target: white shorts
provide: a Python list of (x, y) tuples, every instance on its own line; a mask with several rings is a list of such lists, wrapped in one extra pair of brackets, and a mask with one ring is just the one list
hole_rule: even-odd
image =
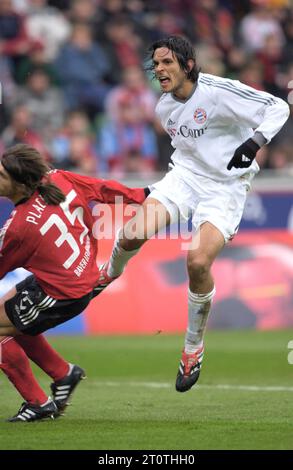
[(153, 190), (149, 197), (156, 199), (162, 203), (171, 215), (171, 223), (175, 223), (182, 218), (186, 220), (191, 216), (195, 231), (205, 222), (209, 222), (215, 226), (223, 235), (226, 242), (232, 239), (237, 232), (243, 212), (247, 193), (250, 188), (250, 179), (243, 177), (226, 182), (218, 182), (206, 177), (195, 174), (186, 169), (174, 167), (163, 179), (152, 185)]

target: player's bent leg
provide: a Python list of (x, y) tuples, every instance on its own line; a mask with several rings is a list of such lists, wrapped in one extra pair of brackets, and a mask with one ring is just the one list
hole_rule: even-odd
[(6, 294), (5, 294), (1, 297), (0, 302), (0, 308), (3, 304), (4, 306), (5, 301), (13, 297), (16, 293), (17, 292), (16, 287), (11, 288)]
[(138, 211), (134, 218), (126, 223), (123, 229), (123, 235), (120, 241), (120, 246), (126, 251), (130, 251), (138, 249), (150, 238), (164, 228), (170, 226), (171, 216), (167, 208), (161, 202), (154, 198), (148, 197)]
[(188, 324), (185, 337), (185, 345), (182, 355), (176, 379), (176, 390), (180, 392), (184, 392), (190, 389), (198, 381), (202, 365), (204, 350), (203, 338), (215, 291), (214, 282), (210, 271), (213, 261), (224, 246), (224, 238), (220, 231), (211, 224), (207, 222), (201, 226), (199, 235), (192, 242), (191, 248), (188, 253), (187, 262), (189, 278), (188, 301)]
[(15, 337), (14, 339), (22, 348), (30, 359), (36, 364), (48, 375), (55, 381), (51, 385), (51, 390), (53, 393), (53, 398), (61, 415), (66, 407), (69, 403), (69, 398), (81, 379), (85, 377), (85, 373), (79, 366), (73, 365), (68, 362), (49, 344), (44, 335), (31, 336), (23, 334)]
[(16, 289), (15, 287), (11, 289), (5, 294), (5, 295), (0, 298), (0, 336), (15, 336), (22, 333), (17, 330), (8, 317), (6, 313), (5, 306), (5, 302), (10, 299), (14, 297), (16, 293)]
[(7, 420), (13, 422), (33, 421), (46, 418), (57, 413), (57, 408), (51, 398), (47, 396), (38, 383), (32, 371), (28, 358), (20, 345), (18, 345), (14, 337), (0, 337), (0, 368), (25, 401), (21, 406), (20, 410), (11, 418)]
[(21, 334), (15, 327), (0, 327), (0, 336), (10, 336), (15, 337)]
[(207, 222), (201, 225), (199, 232), (193, 239), (187, 257), (187, 267), (189, 279), (189, 287), (192, 292), (199, 294), (205, 294), (209, 292), (213, 289), (214, 285), (213, 279), (210, 270), (215, 259), (225, 245), (224, 235), (212, 224)]
[(149, 196), (139, 209), (135, 217), (128, 221), (122, 230), (118, 232), (114, 245), (110, 260), (99, 268), (99, 275), (97, 285), (94, 289), (93, 294), (95, 296), (102, 292), (108, 285), (121, 275), (128, 261), (137, 254), (139, 250), (145, 242), (160, 230), (170, 224), (171, 216), (165, 206), (159, 201)]
[(26, 334), (15, 336), (15, 340), (25, 352), (29, 359), (31, 360), (39, 367), (50, 377), (55, 381), (57, 381), (65, 377), (70, 370), (70, 364), (51, 346), (44, 335), (40, 334), (35, 336), (31, 336)]

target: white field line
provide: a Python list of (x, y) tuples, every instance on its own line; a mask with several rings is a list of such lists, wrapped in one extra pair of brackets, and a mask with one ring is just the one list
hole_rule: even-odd
[[(191, 390), (195, 391), (208, 389), (209, 390), (227, 390), (255, 392), (293, 392), (293, 387), (287, 386), (268, 386), (246, 385), (219, 384), (218, 384), (213, 385), (197, 385)], [(124, 387), (122, 386), (131, 387), (143, 388), (162, 389), (174, 389), (175, 385), (170, 383), (158, 382), (149, 382), (119, 381), (108, 381), (90, 380), (91, 385), (97, 386), (110, 387)], [(0, 384), (3, 382), (0, 380)]]
[[(254, 392), (293, 392), (293, 387), (287, 386), (268, 386), (246, 385), (220, 384), (214, 385), (197, 385), (193, 390), (211, 389), (222, 390), (236, 390)], [(125, 386), (128, 387), (153, 388), (158, 389), (170, 389), (174, 388), (174, 384), (161, 382), (148, 382), (120, 381), (100, 381), (96, 380), (90, 382), (96, 386), (121, 387)]]

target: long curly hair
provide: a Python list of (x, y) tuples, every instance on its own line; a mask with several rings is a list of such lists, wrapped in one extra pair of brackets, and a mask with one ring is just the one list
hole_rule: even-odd
[(15, 182), (24, 185), (29, 198), (37, 189), (46, 203), (53, 205), (57, 205), (64, 201), (65, 201), (65, 196), (61, 189), (54, 184), (50, 180), (49, 172), (51, 169), (42, 156), (36, 149), (25, 144), (18, 144), (7, 149), (3, 154), (1, 158), (1, 164)]

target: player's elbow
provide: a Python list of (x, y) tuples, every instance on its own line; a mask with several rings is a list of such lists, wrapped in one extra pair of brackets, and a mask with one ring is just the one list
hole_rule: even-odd
[(282, 110), (284, 118), (284, 122), (286, 122), (290, 115), (290, 107), (287, 102), (286, 102), (283, 100), (281, 100)]
[(285, 102), (286, 108), (286, 120), (289, 118), (291, 110), (290, 111), (290, 106), (286, 103)]

